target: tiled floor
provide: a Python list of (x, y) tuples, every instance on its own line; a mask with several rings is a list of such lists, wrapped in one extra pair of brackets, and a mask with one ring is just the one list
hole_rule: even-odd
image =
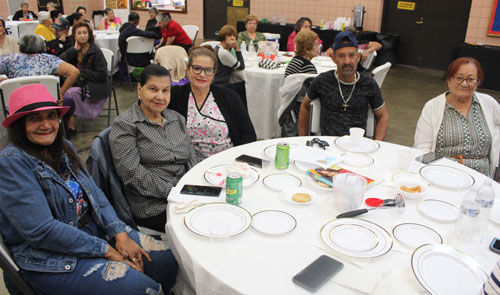
[[(426, 101), (445, 91), (447, 87), (442, 78), (444, 72), (432, 70), (401, 66), (396, 66), (391, 69), (383, 84), (382, 91), (390, 117), (389, 122), (389, 126), (386, 141), (409, 146), (413, 146), (413, 137), (416, 124), (422, 108)], [(72, 141), (78, 150), (83, 160), (86, 160), (93, 137), (106, 126), (106, 118), (100, 118), (92, 122), (78, 122), (78, 135)], [(123, 85), (117, 87), (117, 94), (121, 112), (127, 109), (137, 100), (136, 85)], [(500, 92), (490, 91), (481, 89), (478, 91), (488, 93), (500, 101)], [(7, 294), (2, 281), (0, 284), (0, 295)]]

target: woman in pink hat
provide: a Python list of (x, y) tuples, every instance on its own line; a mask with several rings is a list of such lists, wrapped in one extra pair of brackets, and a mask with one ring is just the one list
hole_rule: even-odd
[[(59, 106), (44, 85), (34, 84), (21, 87), (14, 91), (9, 98), (10, 114), (1, 124), (8, 129), (9, 142), (0, 152), (0, 224), (0, 233), (15, 262), (24, 271), (20, 274), (36, 294), (159, 294), (168, 293), (175, 282), (177, 271), (177, 262), (166, 245), (128, 227), (119, 219), (110, 203), (88, 174), (70, 142), (64, 139), (59, 119), (69, 110), (68, 106)], [(15, 285), (5, 276), (6, 286), (11, 294), (17, 294)]]

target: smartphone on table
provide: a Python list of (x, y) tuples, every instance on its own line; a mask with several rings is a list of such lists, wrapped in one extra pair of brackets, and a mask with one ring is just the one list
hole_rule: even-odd
[(344, 267), (343, 263), (332, 258), (326, 255), (322, 255), (293, 277), (293, 282), (302, 287), (314, 293), (317, 290)]
[(243, 154), (239, 156), (234, 160), (238, 162), (243, 162), (255, 167), (262, 168), (262, 159), (260, 158), (255, 157)]
[(422, 163), (427, 164), (429, 164), (439, 159), (443, 158), (443, 155), (438, 153), (432, 152), (431, 152), (424, 154), (422, 157)]
[(201, 196), (217, 197), (219, 196), (222, 189), (223, 188), (215, 186), (211, 186), (193, 185), (187, 184), (182, 187), (180, 194), (198, 195)]
[(500, 254), (500, 239), (498, 238), (494, 238), (490, 245), (490, 247), (489, 247), (491, 251), (495, 253)]

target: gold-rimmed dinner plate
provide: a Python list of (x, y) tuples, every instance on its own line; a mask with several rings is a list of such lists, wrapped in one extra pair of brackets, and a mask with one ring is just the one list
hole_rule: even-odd
[(432, 295), (463, 294), (479, 294), (483, 284), (489, 277), (479, 264), (479, 263), (469, 256), (447, 245), (435, 244), (426, 244), (415, 249), (411, 257), (411, 266), (415, 276), (424, 289)]
[(302, 181), (297, 177), (293, 175), (286, 173), (273, 173), (275, 174), (266, 175), (268, 176), (264, 177), (262, 181), (265, 186), (271, 190), (280, 191), (293, 187), (299, 187), (302, 185)]
[[(343, 255), (356, 258), (372, 258), (382, 256), (389, 252), (392, 249), (393, 241), (390, 234), (382, 227), (372, 222), (363, 219), (345, 218), (331, 220), (320, 229), (320, 236), (323, 242), (327, 247), (336, 252)], [(345, 227), (345, 229), (350, 228), (351, 230), (331, 230), (338, 227), (340, 228)], [(355, 244), (359, 242), (362, 246)], [(360, 230), (361, 227), (365, 229)]]
[(471, 186), (475, 183), (475, 179), (469, 174), (461, 170), (452, 167), (441, 165), (428, 165), (421, 168), (419, 172), (421, 176), (432, 184), (436, 185), (440, 187), (451, 189), (463, 189), (467, 188)]
[(427, 226), (421, 224), (413, 223), (402, 223), (395, 226), (392, 232), (395, 239), (397, 241), (402, 245), (409, 248), (414, 249), (422, 245), (427, 244), (442, 244), (443, 240), (441, 236), (438, 232), (431, 228)]
[[(228, 172), (228, 168), (229, 164), (218, 165), (210, 168), (204, 173), (204, 179), (209, 183), (216, 186), (225, 187), (225, 183)], [(242, 179), (243, 187), (247, 187), (257, 182), (259, 178), (259, 174), (255, 168), (249, 167), (247, 176), (242, 175), (243, 181)]]
[(350, 135), (340, 137), (336, 138), (334, 142), (337, 147), (348, 152), (363, 153), (372, 153), (376, 151), (380, 148), (380, 144), (378, 142), (365, 137), (362, 138), (360, 144), (353, 144)]
[(460, 212), (458, 208), (454, 205), (450, 203), (444, 201), (433, 199), (428, 199), (423, 201), (419, 203), (418, 209), (422, 214), (428, 218), (432, 219), (432, 220), (444, 223), (449, 223), (457, 221), (460, 217)]
[(277, 210), (265, 210), (257, 213), (253, 215), (252, 222), (252, 228), (257, 231), (261, 233), (272, 235), (279, 235), (291, 232), (296, 228), (297, 222), (295, 218), (290, 214), (286, 212)]
[(252, 218), (251, 214), (245, 209), (241, 207), (225, 203), (209, 203), (193, 209), (186, 214), (184, 220), (185, 226), (192, 232), (198, 235), (208, 237), (229, 237), (237, 235), (247, 230), (251, 226)]

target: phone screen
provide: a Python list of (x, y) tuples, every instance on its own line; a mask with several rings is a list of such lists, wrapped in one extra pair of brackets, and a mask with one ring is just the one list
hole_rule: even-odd
[(490, 246), (491, 250), (499, 254), (500, 254), (500, 239), (496, 238), (495, 237)]
[(443, 155), (432, 152), (431, 152), (424, 154), (422, 158), (422, 163), (427, 164), (428, 164), (439, 159), (443, 157)]
[(181, 190), (181, 194), (201, 195), (203, 196), (218, 197), (222, 189), (221, 187), (211, 186), (191, 185), (187, 184), (186, 186), (185, 184)]
[(306, 289), (314, 292), (318, 289), (327, 281), (343, 268), (343, 263), (323, 254), (301, 271), (293, 277), (293, 281)]
[(239, 162), (243, 162), (256, 167), (261, 168), (262, 168), (262, 159), (255, 157), (254, 157), (247, 155), (240, 155), (240, 156), (235, 159), (235, 160)]

